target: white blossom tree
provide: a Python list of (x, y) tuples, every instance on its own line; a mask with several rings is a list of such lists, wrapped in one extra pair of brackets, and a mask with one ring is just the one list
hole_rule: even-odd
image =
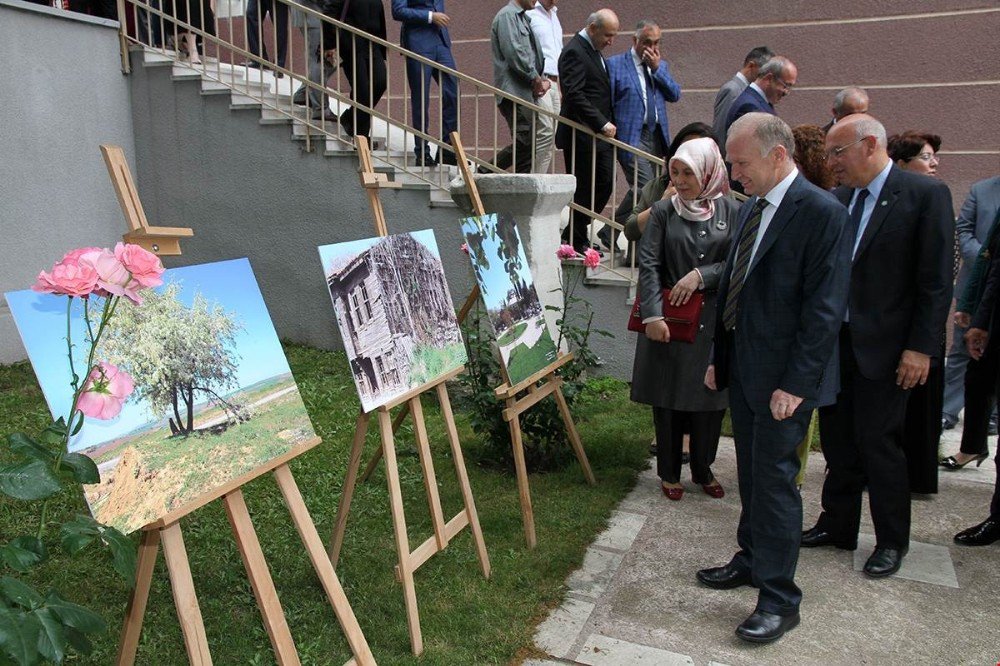
[(195, 394), (199, 393), (224, 411), (230, 422), (247, 420), (249, 415), (243, 406), (223, 396), (237, 387), (236, 372), (238, 367), (234, 341), (242, 327), (234, 314), (227, 313), (220, 305), (209, 302), (199, 293), (189, 308), (177, 298), (181, 287), (172, 283), (159, 293), (147, 292), (143, 306), (139, 308), (124, 308), (118, 312), (111, 329), (107, 331), (101, 345), (103, 357), (128, 371), (136, 382), (132, 400), (147, 400), (156, 414), (167, 415), (172, 434), (186, 436), (194, 431)]

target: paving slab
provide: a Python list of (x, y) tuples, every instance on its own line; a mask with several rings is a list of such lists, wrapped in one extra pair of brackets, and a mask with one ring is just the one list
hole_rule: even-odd
[(656, 648), (607, 637), (596, 634), (591, 634), (576, 658), (577, 663), (593, 666), (622, 666), (628, 664), (634, 664), (644, 666), (694, 666), (694, 661), (688, 656)]
[(594, 603), (568, 597), (565, 602), (551, 613), (537, 628), (534, 638), (535, 645), (548, 654), (555, 657), (565, 657), (571, 654), (572, 649), (595, 607)]
[[(944, 546), (911, 541), (908, 554), (904, 558), (900, 570), (892, 577), (955, 588), (959, 586), (949, 548)], [(874, 534), (859, 534), (858, 549), (854, 551), (853, 564), (854, 571), (861, 572), (867, 559), (874, 549), (876, 540)]]

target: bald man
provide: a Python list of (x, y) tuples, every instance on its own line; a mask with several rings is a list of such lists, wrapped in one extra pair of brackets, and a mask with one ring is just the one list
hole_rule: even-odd
[(843, 89), (836, 94), (831, 112), (832, 118), (823, 128), (823, 132), (829, 132), (831, 127), (846, 116), (856, 114), (865, 114), (869, 113), (870, 101), (867, 93), (863, 88), (857, 87), (849, 87)]

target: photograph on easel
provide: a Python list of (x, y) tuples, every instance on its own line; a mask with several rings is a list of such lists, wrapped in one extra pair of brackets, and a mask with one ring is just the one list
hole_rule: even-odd
[[(248, 260), (240, 259), (165, 270), (162, 286), (143, 292), (140, 305), (118, 307), (106, 330), (98, 330), (102, 299), (95, 296), (71, 300), (68, 325), (70, 340), (99, 339), (94, 358), (100, 359), (100, 376), (94, 380), (110, 403), (116, 395), (116, 384), (131, 386), (117, 413), (87, 418), (80, 431), (69, 440), (69, 451), (86, 455), (97, 464), (101, 482), (83, 487), (93, 518), (128, 533), (199, 502), (205, 495), (316, 438)], [(6, 297), (52, 415), (68, 414), (73, 400), (71, 369), (67, 361), (67, 301), (50, 293), (18, 291)], [(79, 348), (74, 344), (75, 368), (88, 367)]]
[(514, 217), (507, 214), (492, 213), (481, 216), (467, 218), (462, 221), (462, 230), (473, 268), (494, 334), (501, 361), (511, 385), (515, 385), (546, 367), (557, 358), (557, 347), (550, 334), (536, 290)]
[(322, 246), (318, 248), (339, 328), (363, 410), (367, 412), (464, 364), (467, 357), (433, 230), (414, 232)]

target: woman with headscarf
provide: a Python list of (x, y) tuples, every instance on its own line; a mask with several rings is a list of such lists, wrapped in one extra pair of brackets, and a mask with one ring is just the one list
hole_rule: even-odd
[[(667, 165), (676, 194), (654, 204), (638, 248), (640, 314), (646, 331), (638, 334), (632, 381), (631, 400), (651, 405), (657, 441), (657, 469), (664, 495), (673, 500), (681, 500), (684, 490), (680, 482), (682, 437), (685, 424), (690, 430), (690, 464), (693, 481), (712, 497), (721, 498), (725, 492), (711, 472), (721, 431), (721, 425), (728, 398), (726, 392), (712, 392), (703, 385), (714, 325), (716, 292), (724, 268), (739, 205), (730, 195), (729, 177), (714, 139), (700, 138), (682, 143)], [(670, 289), (670, 304), (685, 305), (694, 293), (701, 292), (705, 298), (694, 342), (670, 341), (670, 330), (663, 316), (663, 289)]]

